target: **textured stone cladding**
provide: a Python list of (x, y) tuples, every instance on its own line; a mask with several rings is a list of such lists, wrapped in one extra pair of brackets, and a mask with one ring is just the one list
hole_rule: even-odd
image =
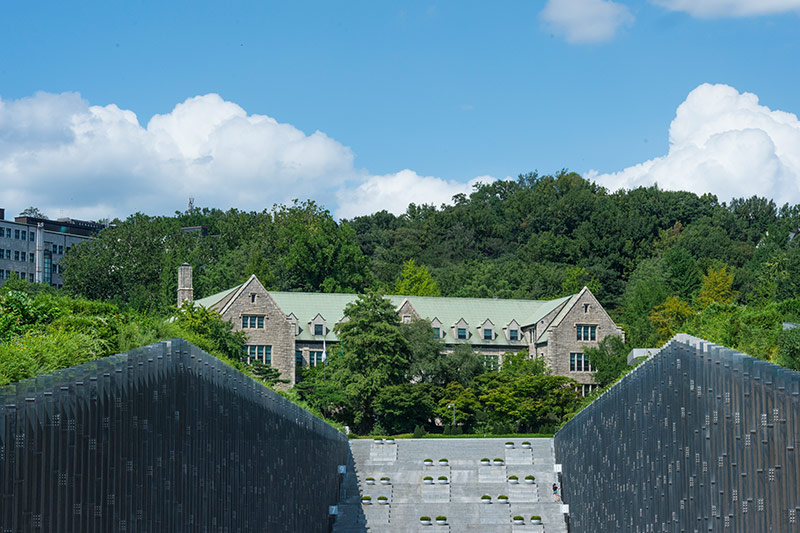
[[(281, 378), (289, 380), (290, 386), (296, 382), (295, 359), (295, 326), (277, 305), (269, 294), (255, 277), (251, 277), (249, 281), (238, 291), (223, 313), (223, 318), (232, 322), (236, 331), (246, 331), (248, 344), (271, 346), (271, 366), (281, 372)], [(264, 328), (242, 328), (242, 315), (264, 316)]]
[[(606, 337), (612, 335), (623, 336), (622, 329), (618, 327), (608, 315), (593, 295), (588, 290), (584, 290), (572, 307), (561, 320), (559, 324), (552, 326), (548, 331), (548, 344), (545, 352), (554, 374), (572, 378), (581, 384), (594, 384), (593, 372), (583, 371), (570, 372), (570, 353), (584, 353), (586, 347), (597, 347), (598, 343)], [(596, 341), (577, 341), (576, 327), (578, 324), (583, 325), (596, 326)]]

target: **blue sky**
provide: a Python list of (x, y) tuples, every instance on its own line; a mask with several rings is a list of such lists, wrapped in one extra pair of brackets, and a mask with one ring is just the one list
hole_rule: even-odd
[(800, 0), (552, 0), (533, 2), (226, 2), (86, 2), (78, 6), (65, 3), (4, 2), (0, 28), (0, 181), (5, 182), (0, 203), (12, 215), (33, 204), (52, 216), (98, 218), (144, 212), (160, 215), (184, 208), (190, 195), (202, 206), (260, 209), (296, 198), (314, 198), (343, 218), (384, 208), (401, 213), (409, 201), (440, 204), (478, 180), (502, 179), (536, 169), (545, 174), (569, 167), (612, 189), (650, 184), (719, 194), (721, 200), (754, 194), (774, 197), (777, 202), (800, 203), (800, 68)]

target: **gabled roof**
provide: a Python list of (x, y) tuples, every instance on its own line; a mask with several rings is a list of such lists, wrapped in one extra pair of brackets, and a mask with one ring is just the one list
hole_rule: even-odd
[(243, 285), (238, 285), (230, 289), (213, 294), (204, 298), (195, 300), (194, 303), (196, 305), (200, 305), (207, 308), (211, 308), (222, 301), (228, 296), (237, 291)]
[[(426, 297), (421, 296), (387, 295), (396, 310), (407, 300), (422, 319), (430, 320), (437, 318), (442, 324), (443, 340), (448, 343), (455, 342), (450, 328), (463, 318), (471, 329), (479, 326), (489, 319), (499, 331), (515, 320), (521, 326), (534, 324), (566, 302), (579, 295), (551, 300)], [(306, 326), (319, 314), (324, 317), (331, 330), (325, 338), (329, 341), (339, 340), (333, 330), (333, 325), (343, 320), (345, 306), (358, 298), (356, 294), (267, 291), (279, 308), (286, 314), (294, 314), (300, 327), (300, 333), (295, 339), (299, 341), (319, 341), (319, 337), (313, 336)], [(244, 283), (233, 288), (195, 301), (195, 303), (209, 307), (232, 300), (248, 283)], [(466, 342), (482, 345), (507, 346), (511, 344), (522, 347), (527, 345), (522, 334), (519, 341), (511, 343), (501, 334), (491, 341), (483, 340), (481, 336), (474, 335)]]

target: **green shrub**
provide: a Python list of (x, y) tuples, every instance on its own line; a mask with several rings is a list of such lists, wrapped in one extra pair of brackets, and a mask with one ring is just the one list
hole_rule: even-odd
[(438, 521), (446, 521), (447, 519), (447, 517), (442, 515), (440, 515), (436, 517), (437, 522)]

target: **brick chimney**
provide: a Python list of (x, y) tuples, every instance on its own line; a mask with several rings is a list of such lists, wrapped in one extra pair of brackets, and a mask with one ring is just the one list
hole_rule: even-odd
[(188, 263), (184, 263), (178, 267), (178, 271), (177, 307), (180, 307), (184, 301), (193, 302), (193, 291), (192, 268)]

